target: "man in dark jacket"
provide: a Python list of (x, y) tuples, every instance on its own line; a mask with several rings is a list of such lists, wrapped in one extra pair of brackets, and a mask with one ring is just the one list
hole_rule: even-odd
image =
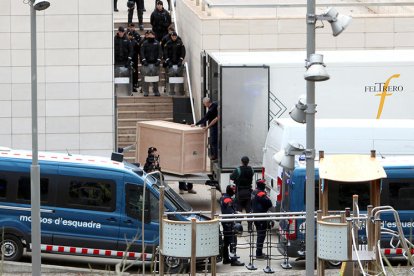
[(217, 160), (218, 148), (218, 105), (216, 102), (212, 102), (210, 98), (206, 97), (204, 98), (203, 99), (203, 104), (208, 110), (206, 114), (195, 124), (191, 125), (193, 126), (200, 125), (204, 125), (206, 129), (210, 129), (210, 137), (209, 141), (210, 149), (210, 160), (213, 161)]
[[(230, 258), (229, 253), (229, 246), (231, 252), (235, 254), (237, 242), (237, 238), (234, 231), (235, 222), (222, 222), (223, 234), (223, 250), (222, 254), (223, 260), (223, 264), (229, 264), (229, 263), (233, 266), (242, 266), (245, 265), (236, 259), (238, 258)], [(228, 185), (226, 188), (226, 191), (220, 199), (221, 214), (234, 214), (235, 212), (234, 202), (232, 198), (234, 194), (234, 190), (232, 185)]]
[(132, 57), (132, 65), (133, 73), (132, 71), (133, 81), (133, 92), (137, 92), (138, 84), (138, 59), (139, 49), (140, 35), (138, 42), (134, 36), (134, 33), (130, 31), (128, 34), (129, 43), (131, 44), (130, 48), (131, 48), (133, 52)]
[(144, 1), (145, 0), (128, 0), (127, 4), (128, 8), (128, 24), (132, 23), (133, 15), (135, 7), (136, 4), (137, 9), (137, 13), (139, 25), (139, 29), (142, 30), (144, 30), (143, 21)]
[(141, 60), (142, 66), (142, 75), (144, 78), (142, 87), (143, 87), (144, 96), (148, 96), (149, 92), (149, 86), (148, 82), (153, 82), (153, 91), (155, 96), (160, 96), (158, 88), (158, 83), (159, 79), (157, 80), (153, 80), (145, 77), (153, 76), (151, 77), (158, 76), (159, 78), (159, 68), (161, 61), (162, 56), (160, 43), (156, 39), (155, 41), (155, 36), (153, 31), (149, 31), (148, 36), (141, 46), (140, 53)]
[[(178, 77), (183, 77), (183, 61), (185, 57), (186, 52), (185, 47), (182, 41), (178, 37), (177, 32), (171, 32), (171, 38), (166, 44), (164, 48), (164, 53), (165, 63), (167, 74), (169, 78)], [(175, 95), (175, 87), (177, 84), (178, 90), (177, 88), (179, 94), (184, 95), (184, 83), (172, 83), (168, 78), (168, 91), (170, 95)]]
[[(272, 203), (265, 190), (266, 184), (264, 179), (256, 180), (256, 190), (252, 194), (252, 213), (265, 213), (269, 210), (272, 205)], [(267, 257), (263, 252), (263, 246), (266, 235), (266, 231), (268, 227), (269, 223), (268, 221), (253, 221), (256, 227), (257, 233), (256, 256), (259, 260)]]
[(128, 62), (133, 59), (132, 58), (132, 50), (131, 50), (129, 41), (126, 35), (124, 27), (120, 26), (117, 33), (114, 38), (114, 43), (115, 65), (118, 66), (124, 66), (128, 67)]
[(152, 26), (152, 29), (154, 32), (158, 41), (161, 41), (164, 35), (165, 36), (168, 32), (168, 28), (171, 24), (171, 17), (168, 11), (163, 8), (163, 2), (160, 0), (157, 3), (155, 10), (153, 11), (150, 18), (150, 22)]
[(254, 173), (252, 167), (248, 166), (249, 162), (249, 158), (246, 156), (242, 156), (241, 161), (242, 165), (235, 169), (230, 176), (230, 179), (235, 183), (236, 187), (236, 196), (238, 211), (242, 212), (244, 208), (247, 214), (251, 212), (251, 201), (252, 185)]

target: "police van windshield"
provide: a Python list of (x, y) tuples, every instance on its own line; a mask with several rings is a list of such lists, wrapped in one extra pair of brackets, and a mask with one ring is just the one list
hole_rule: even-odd
[[(168, 211), (191, 211), (192, 207), (182, 198), (165, 182), (164, 181), (165, 191), (165, 200), (167, 201), (168, 205), (173, 206), (177, 209)], [(124, 161), (124, 165), (126, 168), (131, 170), (140, 176), (144, 176), (144, 172), (143, 169), (133, 164)], [(159, 183), (158, 179), (157, 179), (151, 175), (149, 177), (148, 175), (148, 180), (156, 186), (154, 186), (158, 191), (161, 184)]]

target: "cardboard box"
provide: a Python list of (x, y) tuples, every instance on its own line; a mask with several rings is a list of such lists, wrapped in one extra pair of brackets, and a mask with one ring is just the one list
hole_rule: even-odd
[(194, 173), (205, 172), (206, 168), (206, 152), (207, 132), (203, 129), (199, 127), (192, 127), (188, 125), (164, 121), (145, 121), (137, 123), (137, 134), (136, 132), (137, 141), (136, 160), (144, 165), (148, 153), (148, 148), (152, 146), (157, 148), (158, 153), (160, 156), (160, 162), (161, 170), (165, 172), (182, 175)]

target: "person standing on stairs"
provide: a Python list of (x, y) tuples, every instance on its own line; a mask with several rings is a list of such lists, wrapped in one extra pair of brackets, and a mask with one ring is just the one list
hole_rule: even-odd
[(132, 23), (133, 16), (135, 7), (135, 5), (137, 9), (137, 13), (139, 28), (140, 30), (144, 30), (143, 19), (143, 13), (145, 9), (144, 4), (144, 0), (130, 0), (127, 2), (128, 12), (128, 24)]
[(181, 39), (179, 39), (177, 34), (174, 30), (171, 35), (171, 40), (168, 41), (164, 48), (164, 57), (165, 61), (164, 65), (166, 69), (168, 78), (168, 91), (169, 95), (175, 95), (175, 89), (177, 86), (178, 94), (180, 95), (184, 95), (184, 83), (172, 83), (169, 81), (171, 77), (183, 77), (183, 63), (186, 53), (185, 47)]
[(152, 26), (152, 29), (154, 32), (158, 41), (161, 41), (163, 37), (167, 34), (168, 34), (168, 27), (172, 24), (171, 17), (168, 11), (163, 8), (163, 1), (159, 0), (157, 2), (157, 3), (156, 7), (152, 13), (150, 18), (150, 22)]
[[(131, 45), (125, 32), (125, 27), (120, 26), (114, 38), (114, 74), (115, 78), (120, 77), (130, 77), (130, 74), (133, 51)], [(132, 81), (130, 79), (130, 84)], [(132, 86), (131, 89), (132, 91)]]
[(118, 12), (119, 10), (117, 8), (117, 4), (118, 0), (114, 0), (114, 12)]
[[(143, 43), (140, 50), (140, 55), (142, 67), (141, 71), (143, 79), (142, 89), (145, 97), (149, 95), (149, 82), (146, 81), (146, 77), (153, 76), (159, 76), (159, 68), (161, 61), (162, 53), (160, 43), (155, 39), (155, 35), (153, 31), (149, 31), (147, 39)], [(155, 96), (160, 96), (158, 85), (158, 81), (153, 82), (153, 92)]]
[(134, 33), (130, 30), (128, 33), (128, 39), (130, 44), (130, 48), (133, 50), (131, 66), (132, 72), (132, 85), (133, 83), (132, 90), (131, 94), (132, 96), (132, 92), (137, 92), (138, 84), (138, 60), (139, 48), (140, 36), (137, 37), (138, 41), (136, 39), (136, 35), (134, 38)]

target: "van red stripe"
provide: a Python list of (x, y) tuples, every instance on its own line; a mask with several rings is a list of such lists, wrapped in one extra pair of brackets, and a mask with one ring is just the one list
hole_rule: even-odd
[(87, 254), (88, 253), (88, 249), (86, 248), (82, 248), (81, 253), (83, 254)]
[(105, 253), (106, 256), (110, 256), (111, 255), (111, 251), (110, 250), (106, 250)]
[(93, 254), (95, 255), (99, 255), (99, 250), (97, 249), (93, 249)]
[(403, 252), (402, 248), (397, 248), (396, 250), (396, 254), (403, 254)]
[(135, 253), (133, 252), (128, 252), (128, 257), (133, 258), (135, 257)]
[(46, 246), (46, 251), (52, 251), (53, 250), (53, 246), (49, 245)]
[(124, 254), (122, 253), (124, 252), (118, 251), (116, 254), (117, 257), (123, 257)]
[(70, 249), (70, 253), (76, 253), (76, 248), (75, 247), (71, 247)]
[(63, 246), (59, 246), (57, 251), (60, 252), (64, 252), (64, 248), (65, 249)]
[(385, 255), (390, 255), (391, 253), (391, 249), (385, 249), (384, 252)]

